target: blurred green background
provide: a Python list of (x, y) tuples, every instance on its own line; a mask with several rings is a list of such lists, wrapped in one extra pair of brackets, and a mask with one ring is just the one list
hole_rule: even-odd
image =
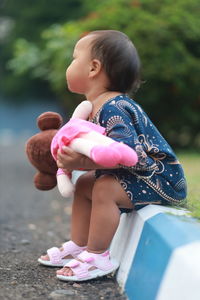
[[(142, 63), (142, 79), (144, 83), (134, 97), (143, 107), (169, 143), (177, 149), (200, 149), (200, 111), (199, 78), (200, 65), (199, 61), (200, 43), (200, 22), (199, 13), (200, 5), (199, 0), (94, 0), (38, 0), (34, 1), (28, 0), (0, 0), (0, 7), (0, 84), (1, 118), (1, 128), (5, 127), (5, 103), (11, 107), (15, 106), (23, 108), (29, 104), (33, 114), (27, 119), (35, 121), (34, 117), (41, 111), (52, 109), (62, 111), (64, 115), (69, 115), (74, 108), (82, 98), (67, 91), (65, 79), (65, 70), (71, 59), (73, 46), (80, 36), (86, 32), (99, 29), (115, 29), (125, 32), (135, 44), (139, 52)], [(23, 112), (24, 116), (29, 116), (28, 112)]]

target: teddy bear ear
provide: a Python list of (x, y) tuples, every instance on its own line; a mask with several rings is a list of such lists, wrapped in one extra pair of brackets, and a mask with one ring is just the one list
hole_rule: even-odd
[(38, 126), (42, 131), (50, 129), (59, 129), (63, 122), (63, 120), (60, 114), (53, 112), (44, 112), (46, 113), (42, 113), (37, 119), (37, 124)]

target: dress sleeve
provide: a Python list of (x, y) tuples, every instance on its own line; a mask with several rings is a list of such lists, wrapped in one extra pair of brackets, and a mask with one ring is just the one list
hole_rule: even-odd
[[(135, 150), (138, 156), (138, 161), (137, 165), (131, 168), (132, 171), (143, 171), (152, 173), (155, 169), (156, 165), (154, 160), (150, 157), (148, 157), (143, 147), (138, 138), (137, 129), (135, 124), (137, 117), (135, 114), (134, 110), (126, 109), (125, 107), (122, 109), (113, 105), (109, 105), (107, 104), (105, 108), (101, 112), (99, 117), (99, 121), (100, 125), (106, 128), (106, 134), (111, 138), (116, 141), (121, 142), (126, 144), (130, 147)], [(123, 168), (130, 169), (129, 167), (122, 166)]]
[(105, 127), (107, 136), (108, 136), (116, 141), (125, 143), (126, 144), (132, 148), (134, 148), (136, 144), (137, 139), (137, 135), (134, 126), (131, 114), (127, 112), (121, 112), (118, 108), (113, 105), (109, 105), (111, 106), (107, 106), (107, 111), (106, 109), (102, 110), (99, 120), (101, 126)]

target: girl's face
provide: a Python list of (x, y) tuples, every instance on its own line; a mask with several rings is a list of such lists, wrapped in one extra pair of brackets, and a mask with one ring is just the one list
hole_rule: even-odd
[(86, 94), (86, 93), (88, 89), (88, 77), (91, 65), (90, 44), (92, 36), (87, 36), (79, 40), (75, 46), (73, 54), (73, 60), (69, 66), (66, 71), (66, 78), (68, 87), (70, 91), (80, 94)]

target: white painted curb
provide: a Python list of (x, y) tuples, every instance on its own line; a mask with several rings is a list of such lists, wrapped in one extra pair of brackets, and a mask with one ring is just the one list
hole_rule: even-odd
[(120, 262), (120, 267), (117, 274), (117, 280), (120, 286), (130, 300), (200, 300), (200, 223), (189, 216), (187, 211), (156, 205), (149, 205), (136, 212), (121, 215), (120, 223), (117, 231), (114, 237), (110, 248), (111, 256)]

